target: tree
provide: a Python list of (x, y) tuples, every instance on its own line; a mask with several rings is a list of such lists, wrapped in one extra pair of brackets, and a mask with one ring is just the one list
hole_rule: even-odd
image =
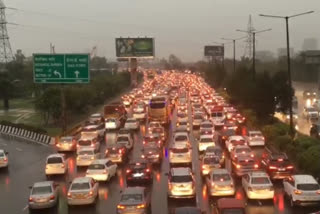
[(183, 64), (181, 60), (176, 56), (174, 54), (170, 54), (169, 59), (168, 57), (168, 62), (171, 69), (181, 69), (183, 68)]
[(10, 81), (9, 77), (7, 72), (3, 73), (0, 73), (0, 98), (3, 99), (3, 106), (5, 110), (9, 110), (9, 99), (12, 97), (14, 89), (14, 85), (12, 81)]
[(274, 87), (274, 91), (276, 99), (276, 105), (278, 106), (278, 110), (284, 113), (288, 111), (290, 106), (290, 96), (294, 96), (294, 89), (289, 87), (288, 76), (286, 71), (279, 71), (281, 72), (277, 72), (272, 78), (272, 80)]

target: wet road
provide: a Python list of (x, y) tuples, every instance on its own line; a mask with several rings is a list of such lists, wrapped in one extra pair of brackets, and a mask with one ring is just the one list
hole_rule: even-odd
[[(2, 213), (9, 214), (28, 213), (27, 201), (29, 194), (28, 186), (32, 185), (34, 182), (47, 180), (44, 173), (45, 159), (49, 153), (55, 152), (53, 148), (21, 142), (0, 139), (0, 148), (6, 149), (10, 154), (10, 166), (8, 171), (4, 170), (0, 170), (0, 204), (1, 210), (7, 211)], [(54, 210), (42, 211), (34, 213), (84, 214), (93, 213), (93, 214), (116, 213), (116, 208), (120, 195), (120, 190), (126, 187), (124, 168), (119, 168), (117, 174), (119, 174), (106, 184), (101, 183), (99, 190), (99, 202), (94, 206), (83, 206), (68, 208), (66, 201), (66, 194), (69, 183), (75, 177), (83, 176), (85, 172), (84, 168), (77, 168), (75, 164), (75, 156), (72, 154), (68, 154), (68, 161), (69, 167), (67, 176), (52, 178), (60, 184), (60, 199), (58, 207)], [(199, 136), (199, 130), (193, 130), (190, 135), (193, 147), (193, 169), (196, 175), (196, 188), (197, 196), (195, 201), (181, 200), (183, 201), (167, 201), (167, 178), (164, 174), (169, 171), (168, 158), (164, 158), (160, 168), (154, 170), (153, 183), (149, 188), (152, 193), (152, 214), (166, 214), (175, 207), (186, 206), (197, 206), (208, 213), (214, 213), (215, 200), (209, 199), (207, 194), (206, 187), (200, 175), (200, 164), (196, 141)], [(273, 213), (286, 214), (305, 214), (313, 211), (320, 210), (320, 208), (299, 208), (291, 209), (283, 196), (281, 183), (275, 183), (275, 197), (273, 201), (251, 201), (247, 203), (247, 210), (248, 214), (269, 214)], [(134, 133), (134, 148), (130, 155), (130, 161), (140, 157), (142, 145), (142, 139), (147, 127), (143, 124), (138, 132)], [(105, 137), (105, 141), (101, 149), (102, 154), (107, 144), (114, 144), (116, 139), (116, 132), (108, 132)], [(168, 140), (166, 147), (171, 143), (172, 133), (175, 129), (176, 113), (173, 113), (171, 120), (172, 122), (168, 129)], [(237, 192), (235, 198), (247, 200), (242, 189), (240, 179), (236, 185)], [(230, 170), (231, 162), (227, 159), (226, 167)], [(262, 149), (254, 149), (257, 155), (261, 154)]]

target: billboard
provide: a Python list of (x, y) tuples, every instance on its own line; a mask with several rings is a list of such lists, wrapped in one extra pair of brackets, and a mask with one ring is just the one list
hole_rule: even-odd
[(136, 58), (153, 58), (154, 56), (154, 39), (152, 38), (116, 38), (116, 56), (120, 58), (131, 58), (129, 57)]
[(204, 55), (207, 56), (222, 57), (224, 56), (224, 46), (205, 46), (204, 49)]

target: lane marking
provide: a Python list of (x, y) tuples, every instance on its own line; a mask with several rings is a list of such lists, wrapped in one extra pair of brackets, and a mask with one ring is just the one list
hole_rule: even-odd
[(5, 143), (0, 143), (1, 145), (6, 146), (8, 145)]
[(16, 150), (20, 152), (24, 151), (23, 150), (17, 147)]
[(27, 209), (28, 209), (29, 206), (27, 204), (22, 210), (23, 212)]

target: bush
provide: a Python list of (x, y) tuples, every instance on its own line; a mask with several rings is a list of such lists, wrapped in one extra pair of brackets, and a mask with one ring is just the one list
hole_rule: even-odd
[(313, 146), (318, 145), (319, 145), (319, 140), (316, 139), (308, 136), (302, 136), (295, 139), (295, 144), (297, 145), (298, 149), (304, 151)]
[(289, 133), (289, 129), (290, 129), (289, 125), (282, 123), (276, 123), (272, 125), (267, 125), (262, 128), (262, 131), (265, 136), (266, 137), (268, 141), (270, 141), (274, 140), (277, 136), (281, 136), (286, 135)]
[(288, 135), (284, 135), (282, 136), (276, 136), (273, 142), (274, 145), (281, 151), (286, 151), (288, 147), (288, 145), (293, 144), (291, 137)]
[(305, 171), (305, 172), (313, 174), (315, 176), (319, 176), (320, 174), (320, 145), (316, 145), (310, 147), (306, 150), (299, 154), (298, 155), (298, 163), (299, 167)]
[(257, 121), (258, 123), (257, 117), (255, 112), (249, 109), (244, 109), (246, 110), (242, 110), (244, 111), (242, 112), (244, 116), (245, 117), (247, 122), (246, 123), (249, 128), (252, 128), (257, 126)]

